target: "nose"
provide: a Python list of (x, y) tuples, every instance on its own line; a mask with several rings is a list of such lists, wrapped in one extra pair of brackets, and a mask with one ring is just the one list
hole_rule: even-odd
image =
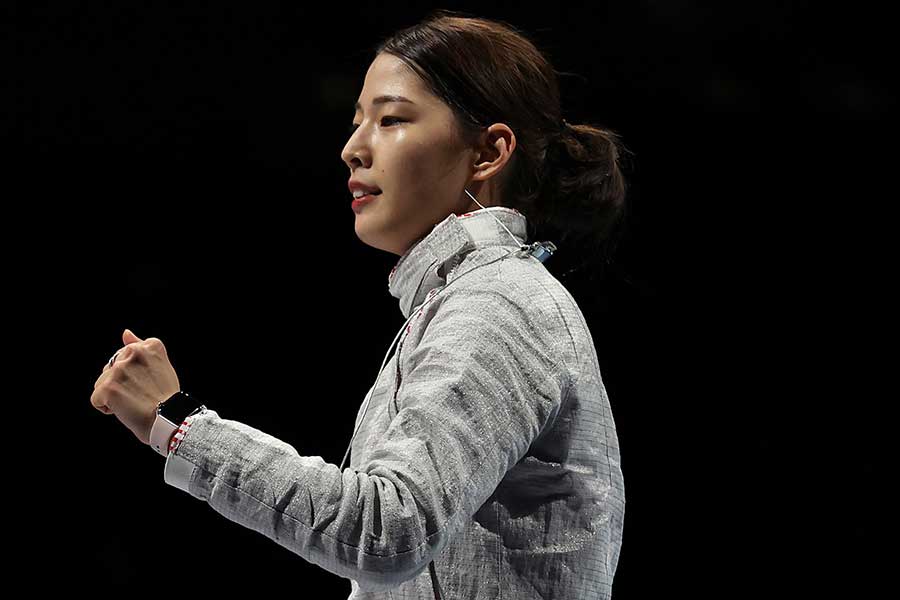
[(371, 161), (370, 150), (364, 141), (358, 128), (350, 137), (341, 153), (341, 158), (348, 166), (352, 172), (361, 166), (368, 167)]

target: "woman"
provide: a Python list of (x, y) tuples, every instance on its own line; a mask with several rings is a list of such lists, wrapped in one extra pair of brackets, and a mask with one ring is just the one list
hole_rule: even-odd
[[(573, 297), (543, 264), (554, 246), (527, 244), (536, 233), (556, 232), (573, 241), (587, 235), (607, 241), (624, 206), (625, 190), (614, 133), (588, 126), (570, 126), (561, 119), (555, 72), (527, 38), (506, 24), (441, 12), (379, 44), (360, 93), (351, 135), (340, 156), (351, 170), (350, 188), (368, 194), (354, 203), (356, 235), (366, 244), (400, 256), (387, 281), (406, 319), (395, 351), (359, 407), (349, 466), (328, 464), (320, 457), (299, 456), (293, 447), (258, 430), (204, 409), (184, 420), (167, 453), (165, 480), (206, 502), (225, 517), (261, 533), (313, 563), (350, 580), (352, 598), (608, 598), (619, 557), (625, 502), (616, 431), (590, 332)], [(156, 404), (180, 388), (160, 340), (141, 340), (126, 330), (124, 349), (101, 377), (91, 403), (118, 416), (147, 444)], [(107, 394), (106, 383), (127, 370), (116, 395)]]

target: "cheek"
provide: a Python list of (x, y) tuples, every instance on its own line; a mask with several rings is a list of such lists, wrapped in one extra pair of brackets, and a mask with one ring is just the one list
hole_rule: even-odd
[[(441, 206), (450, 202), (451, 191), (459, 182), (459, 155), (450, 139), (442, 135), (442, 131), (415, 131), (416, 135), (400, 140), (390, 148), (390, 155), (382, 154), (383, 160), (378, 178), (392, 191), (391, 204), (395, 210), (403, 211), (407, 208), (420, 207), (424, 204)], [(438, 209), (436, 213), (441, 213), (444, 209)]]
[(412, 182), (420, 180), (423, 176), (428, 176), (431, 170), (433, 147), (423, 142), (411, 142), (398, 148), (394, 163), (398, 176)]
[(399, 163), (403, 178), (412, 186), (434, 190), (435, 185), (444, 186), (453, 180), (459, 158), (458, 154), (451, 154), (447, 149), (448, 143), (436, 139), (434, 143), (428, 144), (424, 143), (418, 144), (408, 152), (406, 152)]

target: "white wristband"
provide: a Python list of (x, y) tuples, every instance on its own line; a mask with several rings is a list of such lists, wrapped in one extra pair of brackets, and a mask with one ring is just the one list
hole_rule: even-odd
[(157, 413), (150, 435), (150, 446), (158, 453), (164, 457), (168, 456), (168, 450), (169, 442), (179, 426), (161, 415)]

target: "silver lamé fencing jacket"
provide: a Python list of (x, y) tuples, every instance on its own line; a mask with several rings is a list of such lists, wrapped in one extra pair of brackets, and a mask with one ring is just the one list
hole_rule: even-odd
[(527, 241), (525, 215), (506, 207), (489, 207), (459, 216), (451, 214), (402, 255), (388, 277), (388, 287), (408, 321), (394, 353), (370, 390), (369, 406), (360, 405), (349, 466), (343, 469), (316, 456), (300, 456), (294, 447), (248, 425), (221, 417), (212, 409), (196, 415), (179, 447), (166, 458), (164, 481), (205, 502), (224, 517), (260, 533), (308, 561), (349, 580), (351, 599), (431, 599), (437, 589), (443, 599), (560, 599), (609, 598), (622, 542), (625, 496), (616, 430), (591, 334), (573, 296), (531, 255), (506, 255)]

